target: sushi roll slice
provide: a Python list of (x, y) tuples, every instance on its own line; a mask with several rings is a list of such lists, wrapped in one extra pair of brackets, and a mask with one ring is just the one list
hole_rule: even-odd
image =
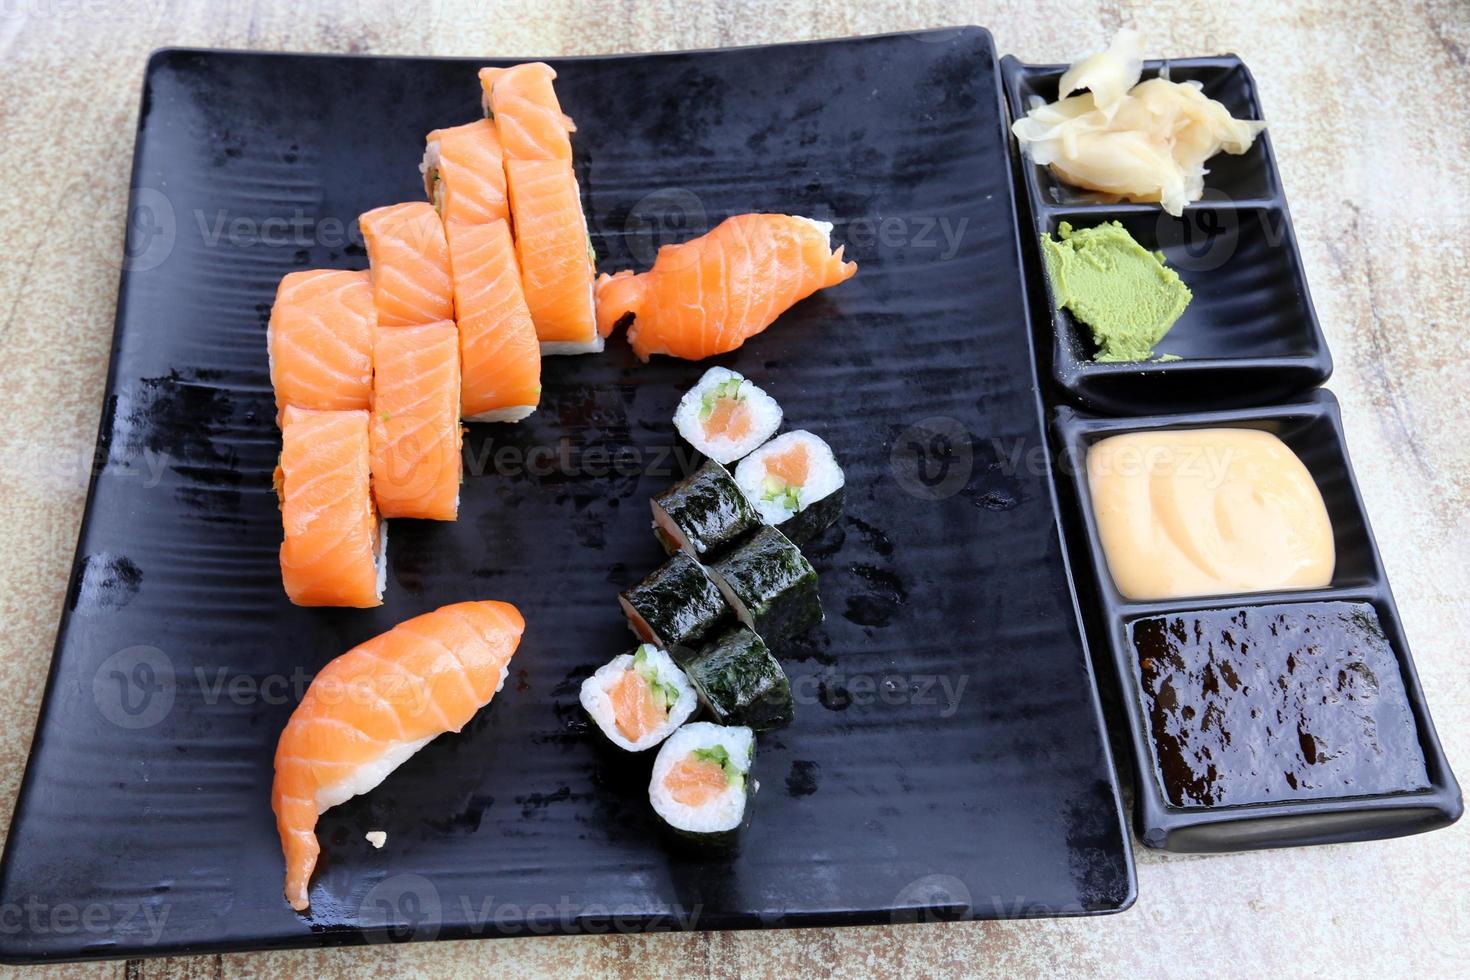
[(373, 331), (376, 321), (374, 297), (367, 271), (309, 270), (287, 274), (279, 284), (267, 331), (269, 369), (279, 415), (289, 404), (301, 408), (325, 410), (368, 409), (371, 400)]
[(674, 831), (696, 843), (728, 844), (744, 820), (747, 800), (757, 787), (750, 775), (754, 749), (754, 735), (749, 728), (731, 727), (699, 722), (680, 727), (662, 746), (654, 763), (649, 789), (650, 802), (658, 816)]
[(619, 747), (632, 752), (642, 751), (660, 743), (688, 719), (698, 707), (698, 697), (691, 683), (665, 651), (645, 642), (632, 654), (620, 655), (599, 669), (581, 685), (580, 703), (605, 736)]
[(728, 549), (760, 526), (759, 517), (726, 468), (718, 462), (707, 460), (698, 470), (666, 491), (651, 499), (654, 533), (669, 554), (682, 549), (697, 559), (708, 559)]
[(477, 224), (510, 218), (502, 151), (494, 123), (486, 118), (465, 125), (434, 130), (427, 135), (425, 155), (420, 166), (428, 198), (439, 213), (446, 227), (461, 223)]
[(780, 426), (783, 411), (772, 397), (740, 374), (722, 367), (712, 367), (681, 399), (674, 417), (674, 423), (681, 436), (698, 451), (722, 464), (728, 464), (745, 456), (770, 438)]
[(792, 694), (787, 676), (760, 636), (748, 628), (737, 626), (717, 636), (685, 669), (701, 700), (721, 724), (746, 726), (758, 732), (788, 725), (794, 714)]
[(535, 412), (541, 393), (541, 358), (537, 336), (525, 301), (509, 225), (502, 219), (479, 224), (446, 223), (457, 312), (462, 366), (461, 411), (465, 421), (516, 422)]
[(823, 613), (818, 593), (816, 572), (797, 546), (775, 527), (765, 527), (750, 540), (709, 568), (710, 575), (741, 623), (772, 641), (798, 634), (822, 622)]
[(454, 303), (447, 242), (442, 221), (432, 205), (424, 202), (410, 202), (377, 208), (360, 216), (359, 225), (368, 257), (379, 326), (408, 326), (428, 324), (454, 319)]
[(375, 342), (374, 400), (370, 425), (372, 489), (379, 510), (384, 516), (453, 521), (457, 518), (462, 470), (459, 335), (454, 323), (445, 321), (424, 326), (379, 328)]
[(387, 526), (375, 510), (370, 491), (369, 421), (367, 411), (317, 411), (288, 406), (282, 414), (282, 450), (275, 478), (285, 532), (279, 554), (283, 585), (290, 600), (297, 605), (369, 608), (381, 605), (386, 577), (385, 555)]
[(845, 477), (828, 444), (818, 436), (803, 430), (796, 430), (777, 437), (754, 451), (738, 464), (735, 473), (736, 482), (765, 523), (780, 528), (792, 541), (803, 542), (811, 540), (836, 521), (842, 511)]
[(678, 551), (659, 568), (637, 585), (618, 596), (631, 630), (642, 640), (668, 652), (676, 662), (682, 663), (694, 656), (694, 644), (730, 619), (729, 609), (720, 592), (701, 565), (684, 551)]

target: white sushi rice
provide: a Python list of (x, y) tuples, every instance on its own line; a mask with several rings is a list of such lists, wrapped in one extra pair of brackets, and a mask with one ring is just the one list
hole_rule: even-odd
[(528, 417), (536, 411), (537, 406), (513, 406), (505, 408), (496, 409), (473, 415), (465, 416), (463, 421), (474, 422), (500, 422), (511, 423), (520, 421)]
[(615, 711), (609, 691), (625, 672), (635, 668), (635, 654), (621, 654), (599, 669), (582, 684), (579, 697), (584, 709), (608, 739), (626, 751), (639, 752), (659, 744), (685, 722), (698, 709), (698, 699), (694, 687), (683, 672), (667, 653), (650, 644), (643, 644), (638, 651), (643, 654), (645, 669), (651, 669), (656, 682), (674, 689), (678, 697), (670, 707), (667, 722), (635, 741), (627, 739), (617, 728)]
[[(655, 761), (650, 784), (650, 801), (656, 813), (674, 829), (694, 833), (716, 833), (731, 830), (740, 825), (749, 793), (755, 790), (748, 774), (753, 757), (754, 737), (751, 728), (696, 722), (683, 726), (666, 740)], [(745, 778), (738, 783), (728, 785), (723, 793), (698, 808), (678, 802), (664, 784), (671, 770), (695, 750), (722, 746)]]
[[(739, 463), (734, 474), (737, 484), (765, 523), (777, 525), (842, 488), (845, 482), (845, 477), (829, 445), (819, 437), (805, 430), (796, 430), (781, 435), (755, 450)], [(767, 488), (767, 459), (787, 452), (798, 443), (805, 444), (808, 452), (809, 469), (807, 481), (797, 494), (796, 506), (793, 510), (786, 493), (771, 494)]]
[(388, 521), (380, 518), (378, 526), (378, 540), (375, 555), (376, 579), (376, 598), (381, 601), (385, 591), (388, 568), (387, 563), (387, 557)]
[(437, 174), (441, 159), (441, 143), (437, 140), (431, 140), (426, 143), (425, 153), (419, 167), (424, 183), (426, 195), (437, 211), (442, 214), (443, 204), (443, 198), (441, 182)]
[[(674, 415), (674, 424), (681, 436), (698, 451), (722, 464), (727, 464), (744, 457), (771, 437), (781, 425), (782, 409), (770, 395), (740, 374), (722, 367), (712, 367), (703, 376), (681, 399)], [(706, 434), (704, 423), (708, 413), (705, 402), (708, 398), (712, 409), (714, 399), (722, 390), (726, 397), (732, 395), (744, 402), (751, 418), (750, 432), (742, 439), (733, 440), (721, 435), (711, 437)]]

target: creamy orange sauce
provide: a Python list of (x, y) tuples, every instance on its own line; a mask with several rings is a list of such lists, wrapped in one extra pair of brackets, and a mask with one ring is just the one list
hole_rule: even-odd
[(725, 791), (728, 781), (723, 767), (715, 762), (697, 758), (692, 754), (672, 766), (665, 778), (664, 783), (674, 800), (686, 806), (695, 807), (702, 806)]
[(1110, 574), (1123, 596), (1141, 600), (1322, 587), (1330, 584), (1335, 566), (1333, 531), (1322, 496), (1311, 474), (1294, 453), (1274, 435), (1260, 430), (1218, 428), (1127, 433), (1098, 441), (1087, 453), (1087, 474), (1092, 506)]

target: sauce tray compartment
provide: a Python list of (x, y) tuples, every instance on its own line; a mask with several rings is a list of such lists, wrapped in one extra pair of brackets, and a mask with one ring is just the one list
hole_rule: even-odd
[[(1347, 456), (1338, 406), (1330, 391), (1320, 390), (1287, 403), (1265, 408), (1121, 419), (1090, 416), (1070, 407), (1057, 408), (1053, 420), (1071, 565), (1089, 621), (1093, 649), (1110, 653), (1135, 765), (1135, 817), (1137, 833), (1146, 845), (1173, 851), (1221, 851), (1386, 838), (1431, 830), (1455, 822), (1463, 808), (1459, 787), (1441, 749)], [(1212, 622), (1224, 611), (1245, 611), (1241, 626), (1270, 615), (1301, 616), (1321, 610), (1375, 616), (1400, 675), (1376, 679), (1367, 671), (1373, 697), (1403, 700), (1401, 713), (1385, 699), (1385, 712), (1367, 721), (1367, 742), (1386, 753), (1382, 765), (1414, 769), (1391, 726), (1411, 716), (1423, 764), (1421, 787), (1384, 792), (1370, 771), (1359, 784), (1380, 790), (1342, 795), (1303, 790), (1285, 796), (1222, 795), (1242, 802), (1200, 802), (1170, 798), (1151, 717), (1146, 674), (1132, 636), (1141, 623), (1163, 617), (1196, 616)], [(1123, 433), (1210, 427), (1263, 429), (1277, 435), (1302, 461), (1319, 487), (1332, 524), (1337, 561), (1331, 583), (1326, 588), (1142, 601), (1125, 598), (1112, 581), (1093, 510), (1086, 466), (1088, 448), (1102, 438)], [(1341, 691), (1324, 693), (1323, 701), (1355, 698), (1352, 677), (1335, 677)], [(1315, 749), (1303, 727), (1302, 748), (1310, 760)]]
[[(1175, 218), (1153, 203), (1112, 202), (1102, 195), (1067, 187), (1022, 154), (1012, 136), (1019, 193), (1032, 220), (1027, 253), (1038, 288), (1035, 303), (1039, 350), (1050, 351), (1049, 375), (1069, 400), (1091, 411), (1128, 415), (1193, 409), (1214, 410), (1266, 403), (1307, 392), (1329, 379), (1333, 364), (1312, 303), (1267, 128), (1244, 155), (1219, 154), (1209, 160), (1204, 197)], [(1182, 360), (1102, 363), (1092, 361), (1093, 344), (1086, 327), (1056, 305), (1037, 241), (1043, 232), (1055, 233), (1063, 220), (1083, 228), (1117, 219), (1144, 248), (1161, 251), (1195, 296), (1155, 353), (1179, 355)], [(1237, 117), (1263, 119), (1252, 76), (1237, 57), (1168, 60), (1170, 76), (1176, 80), (1196, 79)], [(1029, 66), (1008, 56), (1001, 67), (1011, 119), (1022, 117), (1033, 95), (1052, 100), (1065, 65)], [(1156, 76), (1164, 61), (1145, 62), (1144, 79)]]

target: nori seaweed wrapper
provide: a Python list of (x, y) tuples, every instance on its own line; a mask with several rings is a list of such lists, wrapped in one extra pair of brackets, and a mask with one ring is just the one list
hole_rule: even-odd
[(630, 607), (647, 625), (653, 635), (646, 635), (630, 620), (630, 627), (642, 638), (664, 649), (681, 666), (696, 654), (695, 644), (732, 619), (722, 594), (697, 561), (682, 551), (678, 551), (639, 584), (620, 594), (626, 613)]
[(766, 526), (746, 543), (710, 567), (711, 574), (737, 615), (750, 628), (773, 641), (805, 631), (821, 622), (823, 613), (818, 592), (816, 571), (798, 548), (778, 529)]
[[(694, 558), (705, 558), (713, 556), (738, 542), (761, 525), (760, 519), (727, 469), (713, 459), (707, 461), (692, 474), (652, 500), (655, 515), (662, 511), (687, 539)], [(655, 530), (661, 544), (671, 553), (678, 547), (655, 521)]]
[(768, 730), (788, 724), (794, 716), (793, 699), (788, 678), (759, 635), (744, 627), (737, 626), (720, 634), (693, 660), (684, 669), (703, 702), (721, 725), (745, 725), (756, 731)]

